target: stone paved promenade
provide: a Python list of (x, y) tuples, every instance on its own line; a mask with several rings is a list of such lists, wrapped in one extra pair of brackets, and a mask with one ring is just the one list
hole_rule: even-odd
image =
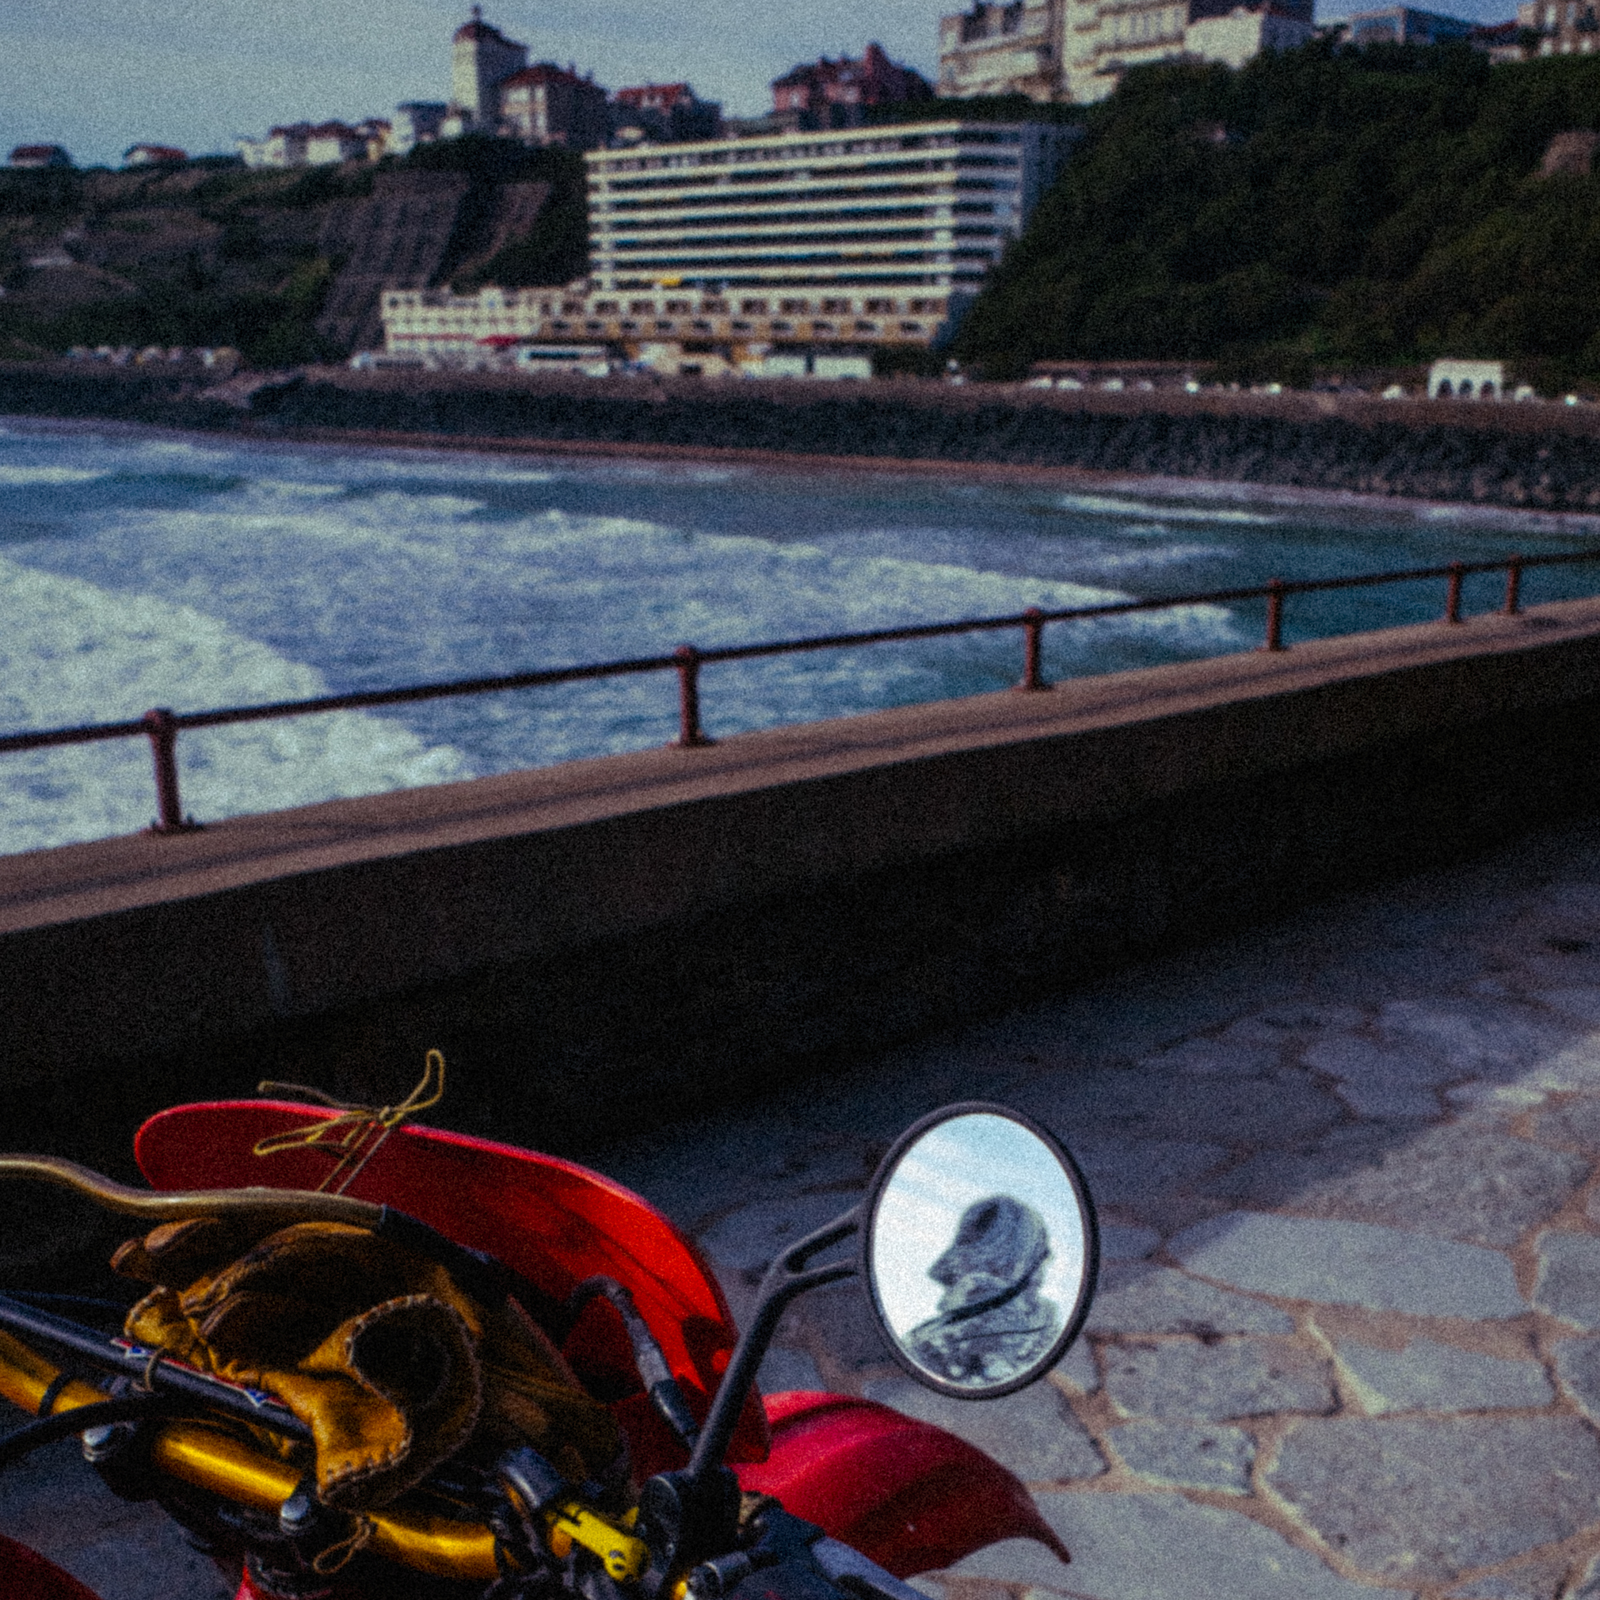
[[(630, 1144), (603, 1162), (698, 1235), (741, 1311), (772, 1251), (850, 1204), (894, 1134), (918, 1114), (952, 1098), (992, 1098), (1022, 1107), (1052, 1127), (1081, 1160), (1101, 1209), (1107, 1260), (1087, 1335), (1047, 1381), (998, 1403), (948, 1402), (916, 1387), (887, 1360), (851, 1285), (817, 1293), (791, 1309), (762, 1378), (768, 1388), (821, 1386), (867, 1394), (961, 1432), (1019, 1472), (1074, 1554), (1069, 1567), (1029, 1543), (1002, 1544), (918, 1585), (948, 1600), (1051, 1600), (1351, 1600), (1383, 1594), (1455, 1600), (1575, 1600), (1600, 1593), (1600, 1290), (1600, 823), (1542, 835), (1478, 863), (1354, 896), (971, 1030), (865, 1062), (760, 1111)], [(53, 1552), (114, 1600), (206, 1600), (222, 1591), (170, 1533), (85, 1483), (65, 1452), (0, 1485), (0, 1526)], [(64, 1532), (69, 1484), (80, 1494)]]

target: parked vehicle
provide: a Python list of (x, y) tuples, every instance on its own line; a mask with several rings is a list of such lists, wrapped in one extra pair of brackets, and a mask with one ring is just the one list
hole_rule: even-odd
[[(761, 1397), (753, 1380), (785, 1306), (805, 1290), (860, 1274), (893, 1357), (922, 1383), (973, 1400), (1015, 1391), (1052, 1367), (1083, 1326), (1099, 1255), (1092, 1202), (1071, 1157), (1043, 1128), (1001, 1107), (969, 1102), (923, 1118), (889, 1151), (863, 1202), (784, 1251), (768, 1271), (742, 1336), (697, 1247), (642, 1198), (588, 1169), (549, 1156), (344, 1108), (265, 1100), (177, 1106), (140, 1128), (135, 1153), (150, 1190), (122, 1186), (58, 1158), (0, 1155), (0, 1176), (65, 1185), (137, 1220), (115, 1263), (149, 1289), (133, 1310), (16, 1291), (0, 1297), (0, 1395), (37, 1418), (0, 1441), (0, 1468), (48, 1440), (80, 1434), (88, 1463), (121, 1495), (155, 1500), (240, 1580), (239, 1600), (436, 1596), (448, 1600), (922, 1600), (902, 1579), (946, 1566), (995, 1539), (1030, 1537), (1067, 1556), (1014, 1475), (956, 1436), (860, 1398), (804, 1391)], [(0, 1594), (83, 1600), (88, 1591), (20, 1546), (0, 1538)]]

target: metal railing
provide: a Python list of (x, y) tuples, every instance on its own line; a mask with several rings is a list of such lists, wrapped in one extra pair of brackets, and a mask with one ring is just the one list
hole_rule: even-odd
[(1432, 579), (1447, 580), (1444, 623), (1462, 622), (1462, 584), (1467, 575), (1506, 573), (1502, 613), (1514, 616), (1520, 609), (1522, 576), (1527, 569), (1600, 561), (1600, 548), (1532, 557), (1522, 556), (1347, 577), (1295, 580), (1272, 579), (1265, 585), (1051, 610), (1030, 607), (1020, 614), (709, 649), (683, 644), (667, 655), (448, 682), (186, 713), (158, 707), (133, 720), (0, 736), (0, 754), (141, 736), (151, 743), (158, 811), (150, 832), (168, 834), (190, 831), (202, 826), (182, 812), (176, 750), (179, 731), (666, 671), (679, 675), (679, 746), (702, 747), (715, 742), (705, 734), (701, 717), (699, 673), (708, 664), (957, 635), (1022, 629), (1024, 637), (1023, 671), (1015, 689), (1032, 692), (1052, 689), (1042, 672), (1042, 635), (1046, 625), (1201, 605), (1266, 600), (1265, 651), (1283, 651), (1284, 601), (1290, 596)]

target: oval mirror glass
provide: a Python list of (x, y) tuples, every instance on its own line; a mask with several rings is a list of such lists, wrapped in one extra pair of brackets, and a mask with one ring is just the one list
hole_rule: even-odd
[(1078, 1166), (1053, 1136), (1030, 1120), (1001, 1106), (974, 1103), (947, 1107), (910, 1128), (881, 1164), (869, 1193), (862, 1236), (862, 1270), (876, 1317), (898, 1362), (921, 1382), (943, 1392), (975, 1399), (1003, 1395), (1033, 1382), (1058, 1361), (1084, 1324), (1098, 1269), (1098, 1236), (1092, 1203)]

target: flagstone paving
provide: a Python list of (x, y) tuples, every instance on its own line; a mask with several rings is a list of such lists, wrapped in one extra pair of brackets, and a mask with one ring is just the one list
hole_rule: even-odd
[[(996, 1403), (958, 1402), (918, 1388), (892, 1363), (853, 1284), (797, 1300), (762, 1371), (767, 1389), (826, 1387), (865, 1395), (959, 1432), (1013, 1467), (1074, 1555), (1070, 1566), (1029, 1541), (1004, 1541), (916, 1584), (936, 1600), (1600, 1600), (1600, 822), (1548, 832), (1472, 864), (1342, 899), (959, 1033), (848, 1063), (758, 1109), (668, 1129), (607, 1152), (594, 1163), (648, 1195), (699, 1240), (742, 1316), (772, 1255), (856, 1200), (893, 1137), (916, 1116), (948, 1100), (986, 1098), (1017, 1105), (1050, 1126), (1077, 1155), (1100, 1208), (1106, 1248), (1099, 1292), (1080, 1341), (1045, 1381)], [(220, 1591), (155, 1534), (149, 1514), (111, 1499), (67, 1457), (0, 1486), (0, 1529), (18, 1529), (116, 1600), (207, 1600)], [(110, 1581), (119, 1549), (129, 1564), (126, 1584)]]
[[(1097, 1200), (1108, 1243), (1098, 1296), (1079, 1344), (1042, 1384), (990, 1405), (940, 1399), (898, 1374), (866, 1316), (850, 1317), (839, 1289), (790, 1310), (766, 1372), (775, 1381), (802, 1355), (827, 1386), (862, 1393), (962, 1433), (1012, 1465), (1074, 1554), (1069, 1566), (1031, 1542), (1007, 1541), (917, 1585), (944, 1600), (1210, 1600), (1379, 1600), (1600, 1600), (1600, 824), (1554, 831), (1472, 865), (1353, 896), (967, 1032), (852, 1068), (768, 1112), (718, 1126), (721, 1159), (783, 1145), (783, 1176), (750, 1197), (681, 1185), (681, 1146), (638, 1144), (611, 1164), (695, 1232), (743, 1303), (804, 1196), (847, 1206), (900, 1125), (947, 1099), (991, 1097), (1035, 1114), (1075, 1151)], [(854, 1182), (840, 1152), (864, 1153)]]

